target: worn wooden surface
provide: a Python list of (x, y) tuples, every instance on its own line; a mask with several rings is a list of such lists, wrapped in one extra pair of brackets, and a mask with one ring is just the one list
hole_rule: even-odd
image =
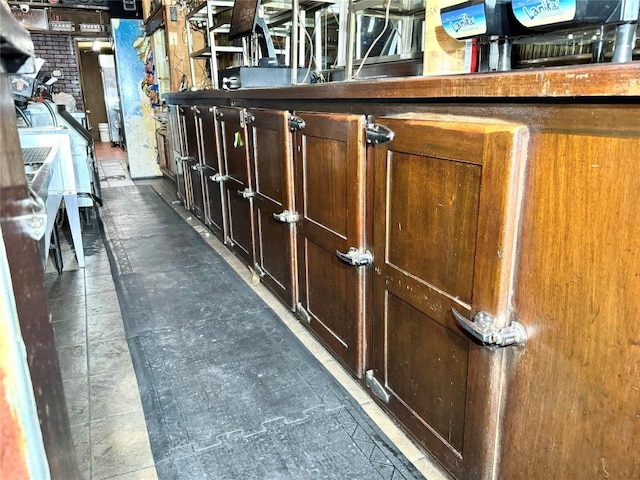
[(221, 149), (224, 161), (224, 170), (228, 178), (224, 183), (225, 201), (227, 209), (228, 229), (226, 242), (233, 251), (249, 265), (253, 266), (255, 258), (253, 198), (243, 198), (239, 192), (246, 191), (255, 192), (252, 178), (250, 164), (248, 135), (246, 123), (241, 121), (241, 115), (244, 115), (244, 110), (239, 108), (218, 108)]
[(256, 262), (262, 270), (262, 281), (286, 304), (294, 310), (297, 301), (296, 288), (295, 237), (296, 229), (295, 223), (283, 223), (276, 221), (273, 214), (279, 214), (286, 210), (295, 212), (294, 200), (292, 142), (288, 124), (289, 113), (285, 111), (277, 111), (253, 109), (250, 113), (255, 117), (250, 126), (250, 151), (254, 175), (256, 195), (255, 202)]
[(336, 251), (347, 252), (350, 247), (361, 249), (365, 246), (365, 169), (364, 118), (360, 116), (296, 112), (306, 123), (306, 127), (295, 134), (296, 203), (302, 218), (298, 225), (298, 268), (299, 301), (311, 317), (310, 327), (356, 376), (362, 376), (363, 360), (362, 340), (364, 320), (364, 301), (367, 284), (368, 268), (346, 265), (336, 257)]

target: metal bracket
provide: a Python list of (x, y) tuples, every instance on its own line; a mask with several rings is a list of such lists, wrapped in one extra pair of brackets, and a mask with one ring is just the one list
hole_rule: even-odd
[(369, 250), (363, 252), (354, 247), (351, 247), (346, 254), (336, 250), (336, 256), (343, 262), (353, 266), (365, 266), (373, 263), (373, 256)]
[(499, 329), (495, 325), (495, 318), (491, 315), (485, 312), (478, 312), (471, 321), (461, 314), (454, 308), (452, 308), (452, 313), (458, 325), (476, 339), (486, 345), (491, 346), (503, 347), (511, 345), (522, 345), (526, 343), (527, 338), (527, 334), (523, 325), (516, 321), (512, 321), (510, 325)]
[(301, 118), (297, 116), (292, 115), (291, 117), (290, 115), (288, 122), (290, 131), (294, 132), (297, 131), (304, 129), (306, 126), (306, 122)]
[(378, 145), (388, 143), (392, 141), (395, 135), (393, 131), (384, 125), (372, 123), (366, 125), (366, 140), (368, 144)]
[(254, 265), (255, 272), (257, 273), (260, 278), (262, 278), (266, 275), (266, 271), (256, 262)]
[(223, 175), (219, 173), (217, 173), (209, 177), (209, 178), (211, 181), (219, 183), (227, 181), (230, 177), (227, 175)]
[(255, 117), (252, 113), (245, 109), (240, 111), (240, 126), (243, 127), (247, 126), (255, 121)]
[(305, 323), (310, 324), (311, 322), (311, 317), (302, 304), (302, 303), (298, 302), (296, 306), (296, 311), (299, 316)]
[(197, 160), (192, 156), (179, 156), (177, 159), (182, 162), (194, 162)]
[(277, 221), (283, 223), (297, 223), (300, 219), (300, 215), (295, 212), (290, 212), (289, 210), (285, 210), (280, 213), (273, 213), (273, 218)]
[(249, 199), (254, 197), (256, 193), (256, 192), (248, 188), (243, 189), (245, 190), (237, 191), (238, 195), (245, 199)]
[(223, 112), (218, 109), (215, 110), (215, 115), (216, 119), (220, 119), (224, 117)]
[(390, 399), (390, 395), (383, 386), (374, 376), (374, 372), (372, 369), (366, 371), (365, 376), (365, 383), (368, 388), (370, 388), (373, 394), (385, 403), (388, 403)]
[(201, 171), (207, 168), (205, 165), (196, 164), (191, 166), (191, 169), (195, 171)]

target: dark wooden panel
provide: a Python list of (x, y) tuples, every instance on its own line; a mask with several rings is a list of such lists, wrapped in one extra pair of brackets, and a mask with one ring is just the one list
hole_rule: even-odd
[(527, 193), (523, 214), (514, 305), (518, 318), (529, 326), (531, 338), (525, 351), (512, 356), (512, 367), (509, 372), (501, 463), (502, 479), (544, 479), (553, 471), (556, 478), (598, 479), (603, 478), (638, 478), (640, 460), (636, 446), (640, 437), (640, 270), (640, 215), (638, 161), (640, 138), (617, 138), (604, 123), (598, 137), (566, 134), (559, 132), (541, 134), (531, 155), (526, 183)]
[(311, 329), (355, 375), (362, 376), (364, 355), (363, 334), (369, 285), (370, 267), (347, 266), (336, 257), (336, 251), (346, 252), (352, 247), (364, 251), (367, 247), (365, 235), (366, 228), (365, 215), (366, 164), (364, 141), (364, 118), (360, 116), (321, 114), (297, 112), (307, 126), (296, 134), (295, 162), (296, 178), (296, 205), (302, 216), (298, 229), (298, 270), (299, 304), (309, 315)]
[[(451, 329), (443, 326), (389, 291), (386, 301), (385, 321), (392, 333), (388, 334), (386, 341), (387, 349), (387, 365), (388, 387), (398, 398), (402, 398), (435, 432), (457, 451), (463, 451), (469, 351), (467, 340)], [(443, 411), (451, 414), (442, 415)]]
[(481, 170), (480, 166), (456, 161), (445, 161), (432, 157), (395, 153), (389, 165), (389, 182), (398, 193), (390, 197), (387, 215), (388, 227), (386, 242), (395, 248), (387, 250), (387, 262), (405, 273), (424, 280), (428, 284), (447, 292), (455, 292), (460, 300), (467, 304), (471, 303)]
[(262, 277), (262, 281), (291, 308), (295, 307), (297, 301), (295, 247), (296, 223), (281, 223), (273, 217), (285, 211), (295, 212), (293, 188), (293, 165), (291, 136), (288, 125), (289, 113), (285, 111), (252, 110), (253, 119), (250, 125), (251, 152), (254, 169), (256, 195), (254, 204), (256, 222), (256, 268)]
[[(519, 172), (526, 153), (527, 131), (517, 125), (476, 119), (434, 116), (420, 119), (409, 115), (378, 120), (396, 133), (391, 145), (375, 147), (375, 251), (373, 353), (374, 375), (390, 392), (388, 408), (445, 467), (458, 478), (472, 479), (493, 478), (495, 447), (499, 433), (500, 384), (503, 352), (490, 350), (478, 345), (453, 323), (451, 307), (469, 317), (479, 311), (486, 311), (508, 324), (508, 305), (513, 257)], [(466, 145), (463, 149), (452, 149), (449, 144), (454, 141)], [(452, 158), (457, 151), (461, 158)]]
[(253, 197), (243, 198), (239, 193), (247, 190), (249, 194), (254, 193), (250, 164), (248, 135), (245, 120), (244, 122), (245, 112), (241, 108), (221, 107), (217, 109), (222, 153), (224, 162), (223, 167), (228, 178), (224, 183), (224, 191), (227, 211), (228, 227), (226, 242), (231, 249), (249, 265), (253, 266), (255, 261), (254, 242)]

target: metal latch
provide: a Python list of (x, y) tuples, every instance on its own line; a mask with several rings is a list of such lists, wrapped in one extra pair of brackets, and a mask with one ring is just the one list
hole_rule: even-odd
[(378, 380), (374, 376), (374, 370), (367, 370), (365, 374), (365, 383), (367, 387), (371, 389), (372, 393), (381, 400), (386, 403), (388, 403), (390, 399), (390, 395)]
[(197, 160), (192, 156), (180, 156), (179, 155), (178, 160), (184, 163), (185, 162), (193, 162)]
[(209, 177), (209, 178), (211, 181), (219, 183), (227, 181), (229, 178), (229, 176), (227, 175), (223, 175), (219, 173), (217, 173)]
[(310, 324), (311, 322), (311, 317), (302, 304), (302, 303), (298, 302), (296, 306), (296, 312), (305, 323)]
[(255, 271), (260, 278), (261, 278), (265, 277), (266, 273), (266, 271), (256, 262), (255, 264), (254, 262), (254, 267)]
[(454, 308), (452, 308), (453, 315), (458, 325), (476, 339), (484, 344), (488, 346), (494, 346), (503, 347), (511, 345), (522, 345), (526, 343), (527, 338), (527, 334), (523, 325), (516, 321), (512, 321), (509, 326), (501, 328), (495, 327), (495, 318), (486, 312), (478, 312), (471, 321), (461, 314)]
[(357, 249), (358, 248), (351, 247), (347, 253), (343, 253), (339, 251), (336, 251), (336, 256), (343, 262), (353, 266), (364, 266), (373, 263), (373, 256), (369, 250), (363, 252)]
[(201, 171), (207, 168), (205, 165), (198, 164), (190, 166), (192, 167), (190, 168), (195, 171)]
[(277, 221), (283, 223), (294, 223), (298, 222), (300, 218), (299, 214), (295, 212), (290, 212), (289, 210), (285, 210), (280, 213), (273, 213), (273, 218)]
[(254, 122), (256, 120), (255, 119), (254, 115), (247, 110), (241, 110), (240, 113), (240, 127), (244, 127)]
[(378, 145), (388, 143), (392, 141), (395, 135), (393, 131), (384, 125), (372, 123), (366, 125), (366, 140), (368, 144)]
[(245, 199), (249, 199), (254, 197), (256, 193), (256, 192), (248, 188), (243, 189), (245, 190), (237, 191), (238, 195)]
[(298, 131), (304, 129), (306, 126), (306, 122), (301, 118), (297, 116), (290, 116), (288, 122), (290, 131)]

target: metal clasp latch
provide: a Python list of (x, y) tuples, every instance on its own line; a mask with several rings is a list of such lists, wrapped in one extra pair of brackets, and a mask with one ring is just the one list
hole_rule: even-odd
[(280, 213), (273, 213), (273, 218), (277, 221), (283, 223), (294, 223), (298, 222), (300, 218), (299, 214), (295, 212), (290, 212), (289, 210), (285, 210)]
[(248, 188), (243, 189), (245, 190), (237, 191), (238, 195), (245, 199), (249, 199), (254, 197), (256, 192)]
[(458, 325), (476, 339), (484, 344), (488, 346), (494, 346), (503, 347), (511, 345), (522, 345), (526, 343), (527, 338), (527, 334), (523, 325), (516, 321), (512, 321), (509, 326), (501, 328), (495, 327), (495, 318), (486, 312), (478, 312), (471, 321), (457, 311), (456, 309), (452, 308), (452, 313)]
[(370, 251), (367, 250), (363, 252), (354, 247), (351, 247), (346, 254), (339, 251), (336, 252), (336, 256), (343, 262), (353, 266), (364, 266), (373, 263), (373, 256)]
[(211, 181), (219, 183), (227, 181), (229, 178), (229, 176), (227, 175), (223, 175), (219, 173), (217, 173), (209, 177), (209, 178)]

